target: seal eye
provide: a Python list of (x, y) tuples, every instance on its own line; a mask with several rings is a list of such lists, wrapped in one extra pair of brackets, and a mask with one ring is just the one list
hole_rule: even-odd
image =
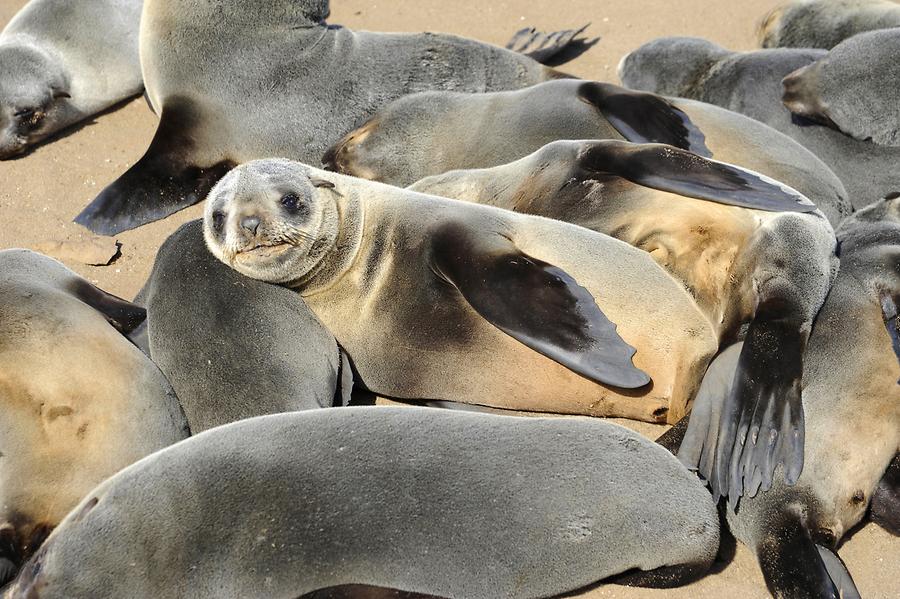
[(221, 232), (222, 228), (223, 228), (225, 219), (225, 215), (219, 211), (215, 211), (212, 216), (213, 222), (213, 227), (216, 232)]
[(280, 201), (283, 206), (288, 210), (293, 212), (297, 211), (300, 207), (301, 199), (295, 194), (291, 193), (283, 196)]
[(33, 128), (37, 126), (44, 117), (44, 112), (38, 109), (33, 109), (29, 108), (27, 109), (20, 109), (14, 113), (14, 117), (18, 119), (20, 127), (29, 128)]
[(15, 112), (14, 115), (16, 118), (25, 119), (29, 119), (35, 115), (35, 109), (31, 109), (25, 108), (27, 109), (21, 109)]

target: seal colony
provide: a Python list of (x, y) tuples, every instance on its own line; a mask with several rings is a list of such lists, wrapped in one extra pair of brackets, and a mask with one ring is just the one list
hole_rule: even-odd
[[(162, 216), (210, 193), (204, 217), (177, 230), (159, 249), (151, 275), (133, 303), (109, 295), (54, 261), (25, 250), (0, 251), (0, 597), (434, 597), (547, 597), (608, 583), (661, 587), (686, 584), (705, 574), (716, 557), (723, 525), (753, 552), (770, 593), (782, 599), (894, 596), (892, 581), (864, 570), (840, 542), (866, 518), (896, 536), (900, 501), (900, 182), (896, 179), (894, 29), (855, 33), (880, 22), (858, 16), (877, 2), (834, 0), (803, 3), (816, 15), (814, 39), (835, 40), (830, 50), (804, 48), (732, 53), (701, 39), (654, 40), (625, 57), (619, 67), (628, 90), (608, 82), (576, 80), (550, 68), (591, 47), (578, 28), (547, 34), (523, 28), (504, 49), (447, 35), (354, 32), (325, 24), (328, 1), (150, 0), (141, 19), (142, 72), (161, 123), (146, 157), (102, 194), (85, 221), (112, 231)], [(26, 146), (39, 142), (79, 85), (56, 94), (57, 64), (74, 65), (79, 78), (99, 86), (107, 54), (91, 53), (94, 29), (115, 41), (116, 61), (133, 58), (119, 41), (134, 40), (135, 20), (118, 19), (136, 3), (33, 1), (0, 36), (0, 56), (51, 56), (53, 61), (0, 61), (0, 126), (22, 90), (37, 89), (43, 113)], [(571, 415), (617, 416), (675, 425), (654, 443), (609, 423)], [(793, 25), (788, 9), (766, 20), (786, 40)], [(355, 407), (374, 399), (420, 407)], [(336, 174), (291, 160), (321, 158)], [(890, 565), (894, 547), (882, 539), (880, 558)], [(109, 66), (110, 84), (124, 80)]]

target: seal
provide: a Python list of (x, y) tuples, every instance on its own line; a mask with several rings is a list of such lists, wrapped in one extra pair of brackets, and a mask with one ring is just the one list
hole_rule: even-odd
[(451, 35), (356, 32), (324, 23), (330, 9), (328, 0), (273, 0), (262, 9), (257, 3), (214, 3), (196, 0), (146, 0), (141, 27), (141, 57), (148, 97), (161, 122), (144, 157), (105, 190), (75, 219), (97, 233), (112, 234), (155, 220), (200, 201), (223, 174), (236, 164), (276, 155), (316, 164), (328, 145), (366, 120), (378, 107), (405, 94), (432, 89), (447, 89), (476, 92), (523, 87), (565, 75), (520, 53)]
[(621, 426), (590, 419), (528, 418), (463, 413), (425, 408), (360, 407), (264, 416), (213, 429), (142, 460), (94, 489), (55, 532), (6, 593), (7, 599), (39, 596), (43, 599), (108, 596), (148, 597), (294, 597), (326, 587), (358, 583), (450, 598), (549, 597), (622, 574), (643, 577), (642, 585), (665, 584), (678, 572), (678, 583), (703, 573), (713, 561), (719, 545), (719, 524), (715, 506), (702, 484), (662, 447)]
[(888, 0), (795, 0), (775, 8), (766, 15), (760, 24), (757, 33), (760, 45), (764, 48), (775, 48), (782, 47), (831, 49), (843, 41), (860, 33), (880, 29), (900, 27), (900, 6)]
[(144, 320), (144, 309), (101, 291), (51, 258), (25, 250), (0, 251), (0, 478), (0, 585), (6, 582), (59, 522), (93, 487), (125, 466), (190, 434), (174, 392), (158, 369), (122, 335)]
[[(883, 518), (896, 503), (900, 488), (897, 452), (900, 447), (900, 321), (896, 307), (900, 297), (900, 202), (897, 196), (875, 204), (855, 214), (839, 227), (841, 269), (813, 328), (806, 354), (802, 395), (807, 426), (805, 445), (806, 465), (796, 485), (790, 488), (777, 481), (769, 493), (741, 500), (739, 510), (727, 510), (728, 525), (738, 538), (756, 552), (767, 583), (775, 597), (859, 597), (849, 574), (833, 552), (841, 538), (863, 519), (869, 506), (874, 520), (895, 534), (899, 532), (896, 516)], [(705, 379), (690, 418), (710, 419), (721, 407), (720, 392), (707, 393)], [(690, 427), (681, 445), (680, 456), (692, 464), (708, 437), (691, 433)], [(716, 478), (719, 463), (707, 463), (699, 469), (704, 478)], [(727, 387), (733, 379), (726, 373), (719, 381)]]
[(150, 355), (174, 387), (194, 433), (244, 418), (274, 413), (339, 405), (348, 401), (353, 378), (348, 363), (342, 368), (341, 355), (333, 336), (310, 311), (296, 293), (242, 276), (213, 257), (205, 246), (201, 221), (194, 221), (179, 228), (160, 248), (153, 269), (141, 295), (146, 306)]
[[(731, 465), (727, 475), (713, 481), (714, 496), (727, 495), (731, 501), (770, 488), (776, 465), (784, 463), (787, 480), (796, 481), (802, 467), (803, 427), (800, 387), (806, 343), (813, 319), (824, 301), (836, 268), (834, 230), (809, 199), (758, 174), (661, 144), (634, 144), (616, 140), (596, 141), (557, 141), (518, 161), (488, 169), (456, 171), (424, 179), (410, 189), (556, 219), (608, 234), (643, 250), (684, 285), (713, 326), (721, 345), (728, 345), (749, 324), (738, 370), (738, 381), (728, 398), (728, 406), (720, 421), (706, 424), (721, 431), (719, 446), (706, 448)], [(768, 455), (757, 446), (757, 438), (778, 442), (774, 455)]]
[[(900, 70), (896, 58), (900, 53), (900, 28), (858, 34), (834, 47), (826, 56), (788, 75), (783, 81), (784, 91), (783, 102), (792, 113), (821, 123), (860, 140), (870, 140), (876, 144), (900, 147), (900, 107), (896, 95), (896, 85), (900, 78)], [(900, 6), (895, 7), (900, 15)]]
[(539, 84), (522, 90), (478, 94), (427, 92), (406, 96), (379, 110), (371, 120), (332, 146), (322, 159), (327, 168), (335, 171), (400, 186), (452, 170), (483, 168), (505, 164), (523, 157), (556, 140), (595, 139), (625, 139), (629, 141), (664, 143), (724, 162), (740, 165), (786, 183), (814, 201), (834, 225), (853, 211), (842, 183), (816, 156), (792, 140), (754, 120), (708, 104), (629, 90), (608, 83), (561, 80)]
[(653, 40), (624, 57), (619, 66), (619, 76), (627, 87), (673, 96), (679, 96), (710, 103), (741, 113), (764, 123), (794, 139), (821, 159), (841, 179), (855, 208), (861, 208), (878, 200), (900, 188), (900, 172), (896, 169), (900, 156), (900, 148), (879, 145), (854, 139), (830, 128), (792, 114), (782, 103), (782, 80), (791, 73), (827, 55), (827, 51), (812, 49), (777, 49), (748, 52), (731, 52), (705, 40), (678, 37)]
[(140, 93), (143, 87), (138, 51), (138, 37), (142, 0), (31, 0), (10, 22), (0, 34), (0, 160), (21, 155), (56, 132), (95, 115), (121, 101)]

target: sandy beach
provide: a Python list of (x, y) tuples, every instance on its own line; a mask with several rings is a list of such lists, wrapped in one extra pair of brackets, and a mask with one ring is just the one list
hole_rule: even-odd
[[(443, 31), (503, 45), (519, 27), (532, 26), (545, 31), (572, 28), (591, 22), (588, 34), (602, 38), (592, 49), (562, 69), (577, 76), (618, 83), (615, 67), (623, 55), (648, 40), (669, 34), (704, 37), (731, 49), (754, 49), (756, 24), (777, 1), (634, 0), (614, 3), (583, 0), (513, 0), (482, 3), (466, 0), (450, 3), (433, 0), (335, 0), (329, 21), (352, 28), (379, 31)], [(0, 248), (19, 247), (48, 250), (54, 243), (90, 240), (94, 235), (71, 221), (96, 195), (139, 158), (151, 140), (157, 120), (142, 98), (135, 98), (61, 135), (22, 158), (0, 164)], [(129, 299), (138, 292), (151, 268), (158, 247), (177, 226), (201, 215), (202, 206), (195, 206), (165, 220), (115, 236), (122, 253), (110, 266), (88, 266), (78, 261), (64, 260), (67, 265), (104, 289)], [(763, 598), (769, 596), (754, 556), (740, 544), (733, 559), (699, 582), (676, 590), (650, 590), (604, 585), (576, 596), (596, 598)], [(839, 551), (866, 598), (900, 598), (900, 541), (876, 526), (867, 523), (847, 538)], [(0, 28), (7, 23), (26, 0), (0, 0)], [(618, 421), (655, 438), (664, 428)]]

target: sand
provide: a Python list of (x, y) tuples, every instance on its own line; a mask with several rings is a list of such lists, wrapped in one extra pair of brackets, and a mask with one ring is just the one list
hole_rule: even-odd
[[(333, 1), (330, 21), (353, 28), (380, 31), (444, 31), (503, 45), (520, 27), (533, 26), (546, 31), (570, 28), (591, 21), (590, 34), (602, 37), (596, 47), (563, 68), (580, 77), (617, 82), (615, 67), (623, 55), (644, 42), (665, 35), (701, 36), (734, 50), (755, 48), (754, 26), (778, 1), (635, 0), (612, 3), (589, 0), (515, 0), (481, 3), (473, 1), (404, 0), (382, 1)], [(92, 198), (141, 156), (152, 138), (157, 119), (139, 97), (69, 132), (22, 158), (0, 164), (0, 247), (39, 247), (46, 243), (88, 241), (93, 235), (71, 221)], [(122, 244), (120, 257), (110, 266), (92, 267), (66, 259), (67, 265), (110, 292), (129, 298), (137, 293), (150, 270), (158, 246), (179, 225), (202, 214), (199, 205), (167, 219), (114, 237)], [(617, 599), (668, 597), (684, 599), (730, 597), (751, 599), (769, 597), (753, 555), (740, 545), (733, 560), (694, 585), (666, 591), (604, 586), (578, 596)], [(839, 550), (865, 598), (900, 598), (900, 542), (870, 523), (853, 534)], [(26, 0), (0, 0), (0, 27), (4, 26)], [(654, 437), (664, 428), (619, 421)]]

